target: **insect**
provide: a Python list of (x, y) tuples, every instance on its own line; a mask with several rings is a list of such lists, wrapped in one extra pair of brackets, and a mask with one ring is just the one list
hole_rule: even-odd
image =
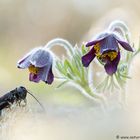
[(22, 101), (24, 101), (24, 102), (26, 106), (26, 101), (27, 93), (28, 93), (39, 103), (43, 110), (44, 110), (44, 108), (41, 103), (37, 100), (35, 96), (28, 91), (25, 87), (22, 86), (18, 87), (2, 96), (1, 98), (0, 96), (0, 115), (2, 111), (2, 110), (8, 108), (10, 108), (12, 104), (16, 103), (15, 104), (20, 106)]

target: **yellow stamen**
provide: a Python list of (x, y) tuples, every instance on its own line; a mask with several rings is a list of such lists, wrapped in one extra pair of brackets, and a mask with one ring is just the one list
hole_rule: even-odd
[(105, 58), (109, 57), (112, 62), (115, 58), (116, 58), (118, 53), (114, 51), (109, 51), (111, 52), (108, 52), (104, 54), (100, 57)]
[(97, 58), (103, 60), (107, 58), (108, 58), (112, 61), (116, 58), (118, 53), (114, 51), (107, 52), (103, 54), (100, 53), (100, 45), (98, 42), (94, 47), (96, 56)]
[(28, 67), (30, 73), (37, 74), (39, 70), (39, 68), (32, 65)]
[(101, 55), (100, 52), (100, 44), (98, 42), (94, 47), (94, 48), (96, 52), (95, 53), (97, 57)]

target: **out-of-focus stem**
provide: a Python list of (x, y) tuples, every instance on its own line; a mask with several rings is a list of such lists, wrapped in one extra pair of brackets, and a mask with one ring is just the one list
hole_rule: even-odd
[(53, 47), (58, 45), (64, 48), (64, 50), (65, 48), (67, 52), (70, 57), (73, 53), (73, 46), (66, 40), (59, 38), (55, 38), (57, 39), (54, 39), (48, 42), (45, 46), (46, 49), (51, 49)]
[(84, 96), (90, 99), (95, 102), (97, 102), (101, 104), (105, 107), (107, 106), (107, 104), (104, 97), (100, 95), (95, 94), (91, 88), (90, 88), (88, 83), (83, 83), (85, 84), (82, 83), (80, 83), (78, 84), (80, 88), (79, 88), (82, 92)]
[(113, 31), (118, 33), (123, 37), (130, 43), (130, 33), (129, 29), (126, 24), (122, 21), (118, 20), (112, 22), (111, 23), (108, 28), (109, 31)]

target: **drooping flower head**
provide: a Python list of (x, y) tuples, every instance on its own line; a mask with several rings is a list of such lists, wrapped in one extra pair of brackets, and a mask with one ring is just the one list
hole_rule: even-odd
[(131, 47), (128, 42), (127, 42), (117, 34), (112, 32), (104, 32), (100, 34), (99, 34), (95, 40), (91, 41), (86, 44), (86, 47), (88, 47), (92, 46), (91, 50), (86, 54), (82, 57), (82, 60), (83, 66), (88, 67), (91, 62), (95, 57), (103, 64), (105, 69), (107, 73), (107, 74), (111, 75), (115, 73), (117, 71), (117, 67), (121, 57), (119, 45), (121, 45), (125, 50), (133, 52), (132, 51), (134, 50)]
[(31, 51), (27, 54), (20, 60), (18, 61), (17, 66), (19, 68), (24, 69), (28, 68), (30, 73), (29, 76), (29, 80), (35, 82), (39, 82), (41, 80), (48, 84), (51, 84), (52, 83), (54, 79), (54, 74), (53, 76), (52, 69), (53, 57), (51, 53), (47, 50), (41, 47), (40, 48), (36, 48)]

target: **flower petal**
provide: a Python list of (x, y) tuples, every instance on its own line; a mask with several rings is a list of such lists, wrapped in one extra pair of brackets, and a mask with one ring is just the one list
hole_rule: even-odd
[(82, 56), (82, 63), (84, 67), (88, 67), (91, 62), (95, 57), (96, 56), (95, 53), (94, 46), (86, 55)]
[(51, 84), (53, 82), (54, 78), (54, 76), (52, 70), (52, 65), (49, 70), (48, 74), (45, 81), (47, 84)]
[(36, 74), (30, 73), (29, 76), (29, 80), (37, 83), (41, 80), (41, 77), (40, 76)]
[(30, 61), (30, 56), (27, 57), (23, 59), (18, 61), (20, 62), (17, 63), (17, 67), (23, 69), (28, 68), (30, 66), (30, 62), (29, 59)]
[(104, 67), (107, 73), (107, 74), (112, 75), (113, 75), (113, 72), (114, 74), (117, 70), (117, 67), (120, 60), (120, 52), (118, 52), (118, 54), (116, 58), (112, 61), (108, 61), (105, 65)]
[(36, 67), (44, 67), (44, 66), (52, 64), (52, 58), (53, 60), (51, 53), (50, 52), (45, 50), (46, 49), (41, 48), (35, 52), (32, 56), (30, 61), (32, 65), (34, 65)]
[(104, 39), (98, 39), (87, 43), (86, 46), (87, 47), (92, 46), (98, 43)]
[(107, 36), (104, 40), (100, 41), (100, 53), (102, 54), (109, 51), (113, 51), (118, 52), (119, 51), (119, 47), (117, 42), (113, 35), (111, 34)]
[(133, 52), (133, 50), (131, 46), (129, 45), (130, 44), (124, 41), (120, 40), (117, 39), (117, 40), (119, 43), (125, 50)]
[(29, 67), (31, 63), (30, 62), (31, 56), (40, 48), (36, 48), (32, 50), (28, 53), (20, 60), (17, 62), (17, 67), (20, 68), (24, 69)]
[(110, 34), (106, 32), (101, 32), (103, 33), (98, 34), (94, 40), (87, 43), (86, 46), (87, 47), (92, 46), (98, 43), (106, 38), (106, 37)]

